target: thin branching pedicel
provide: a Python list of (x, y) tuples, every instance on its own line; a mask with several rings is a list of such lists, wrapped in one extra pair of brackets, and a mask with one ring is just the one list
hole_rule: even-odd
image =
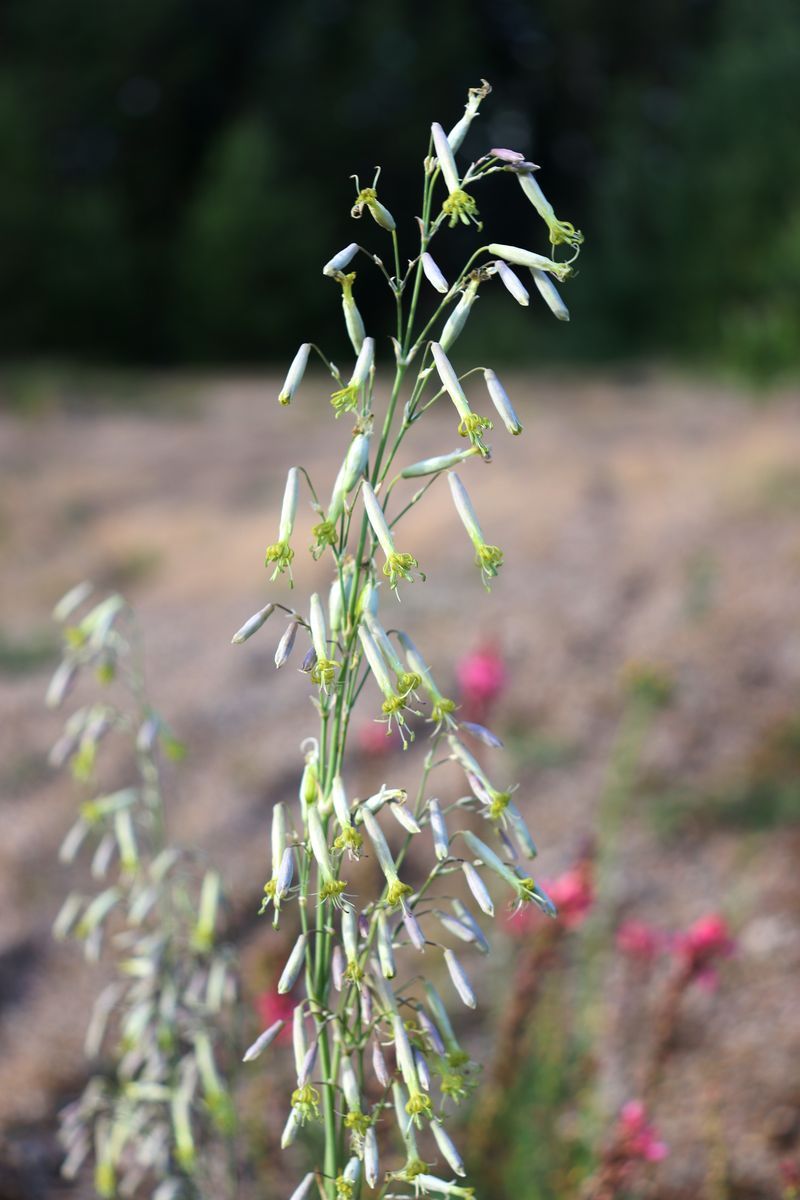
[[(524, 308), (532, 298), (514, 268), (529, 268), (538, 293), (558, 320), (569, 316), (554, 283), (568, 279), (583, 237), (558, 218), (533, 177), (537, 168), (516, 151), (495, 148), (462, 169), (455, 157), (490, 88), (486, 83), (469, 91), (465, 113), (448, 135), (434, 122), (425, 162), (416, 255), (403, 270), (396, 222), (379, 190), (380, 172), (363, 189), (357, 177), (353, 218), (369, 215), (370, 247), (353, 242), (331, 257), (322, 274), (338, 285), (355, 365), (343, 375), (317, 350), (337, 384), (330, 397), (335, 421), (352, 414), (354, 429), (325, 510), (305, 471), (290, 469), (277, 543), (266, 551), (272, 580), (290, 569), (298, 490), (308, 486), (317, 521), (310, 553), (331, 571), (303, 616), (292, 610), (276, 656), (276, 666), (286, 663), (297, 636), (311, 635), (303, 664), (320, 718), (318, 737), (307, 742), (298, 809), (291, 815), (281, 803), (274, 808), (271, 869), (262, 910), (295, 925), (295, 940), (278, 988), (295, 996), (294, 1039), (297, 1086), (288, 1098), (282, 1145), (292, 1144), (302, 1126), (322, 1122), (325, 1153), (295, 1193), (305, 1197), (314, 1178), (326, 1200), (356, 1200), (365, 1186), (384, 1197), (421, 1195), (471, 1197), (461, 1156), (444, 1126), (451, 1112), (476, 1084), (477, 1066), (460, 1047), (444, 1001), (429, 976), (441, 976), (450, 997), (471, 1008), (478, 1002), (465, 967), (449, 941), (487, 953), (490, 947), (473, 910), (441, 886), (454, 874), (488, 918), (496, 912), (484, 875), (504, 886), (508, 905), (556, 912), (531, 872), (536, 848), (509, 786), (497, 786), (464, 743), (456, 704), (439, 689), (424, 655), (398, 623), (403, 592), (425, 581), (414, 547), (401, 535), (400, 520), (444, 474), (486, 587), (502, 569), (503, 551), (486, 540), (468, 493), (466, 477), (492, 456), (487, 440), (495, 422), (473, 407), (464, 384), (481, 374), (476, 404), (489, 400), (509, 435), (520, 435), (523, 427), (494, 369), (480, 365), (459, 376), (450, 356), (456, 342), (460, 351), (481, 288), (500, 285)], [(481, 231), (476, 191), (494, 174), (515, 177), (546, 225), (550, 247), (567, 246), (570, 260), (499, 242), (479, 246), (450, 285), (430, 252), (434, 237), (458, 223)], [(426, 736), (428, 749), (415, 793), (393, 782), (366, 799), (348, 798), (343, 768), (351, 713), (362, 692), (376, 720), (399, 732), (405, 747), (416, 736)], [(367, 331), (355, 297), (361, 266), (379, 269), (395, 303), (394, 380), (386, 410), (378, 412), (374, 395), (377, 331)], [(395, 467), (406, 433), (444, 396), (454, 407), (451, 445), (421, 461)], [(449, 806), (431, 794), (431, 773), (450, 759), (460, 766), (469, 794)], [(355, 859), (368, 855), (380, 869), (380, 889), (364, 896), (349, 879)], [(432, 867), (420, 886), (411, 884), (406, 859), (415, 838), (425, 845)], [(285, 405), (295, 398), (312, 343), (301, 345), (278, 399)], [(233, 640), (240, 643), (263, 626), (272, 611), (269, 605), (248, 620)], [(405, 832), (399, 851), (393, 851), (385, 831), (394, 821)], [(463, 733), (499, 746), (490, 732), (464, 722)], [(254, 1059), (275, 1035), (268, 1028), (247, 1052)], [(396, 1154), (386, 1156), (394, 1127)], [(482, 837), (466, 826), (473, 825), (485, 823)]]

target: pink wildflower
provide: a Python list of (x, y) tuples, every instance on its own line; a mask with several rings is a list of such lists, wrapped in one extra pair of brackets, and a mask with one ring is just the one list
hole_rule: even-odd
[(685, 933), (677, 935), (673, 944), (674, 952), (682, 962), (687, 976), (698, 981), (704, 986), (712, 989), (716, 986), (718, 978), (714, 964), (716, 960), (731, 956), (736, 945), (725, 920), (718, 914), (707, 914), (694, 922)]
[(550, 896), (558, 910), (559, 917), (567, 928), (575, 928), (583, 922), (594, 904), (595, 898), (591, 862), (584, 859), (563, 873), (555, 879), (544, 884), (544, 889)]
[(648, 1120), (645, 1108), (641, 1101), (631, 1099), (622, 1108), (618, 1119), (617, 1142), (620, 1155), (625, 1157), (631, 1162), (638, 1160), (653, 1163), (663, 1161), (668, 1153), (668, 1147), (660, 1138), (656, 1129)]
[(464, 717), (470, 720), (483, 721), (492, 705), (503, 691), (506, 681), (506, 669), (502, 659), (493, 644), (486, 643), (463, 658), (457, 665), (456, 671), (463, 701)]
[(642, 921), (631, 919), (622, 923), (616, 933), (616, 946), (620, 953), (633, 960), (643, 963), (649, 963), (653, 961), (664, 947), (665, 939), (663, 934), (652, 926)]

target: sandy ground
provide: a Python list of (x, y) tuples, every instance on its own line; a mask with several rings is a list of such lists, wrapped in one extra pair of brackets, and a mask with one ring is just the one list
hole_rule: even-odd
[[(510, 375), (505, 384), (518, 402), (526, 433), (516, 440), (495, 431), (493, 464), (470, 463), (463, 471), (489, 540), (503, 546), (507, 560), (490, 598), (484, 592), (442, 482), (409, 517), (402, 541), (427, 572), (428, 582), (404, 589), (400, 615), (448, 687), (455, 659), (489, 636), (503, 648), (512, 676), (495, 723), (516, 730), (514, 768), (548, 876), (566, 864), (595, 819), (620, 710), (619, 671), (634, 659), (663, 665), (675, 677), (675, 702), (658, 719), (646, 749), (644, 776), (662, 788), (703, 787), (738, 778), (775, 725), (798, 712), (800, 637), (796, 599), (800, 582), (800, 408), (791, 394), (761, 406), (722, 389), (657, 376), (593, 381)], [(82, 576), (123, 589), (140, 614), (154, 699), (190, 748), (176, 780), (170, 820), (181, 841), (202, 846), (221, 866), (237, 912), (249, 911), (265, 877), (270, 804), (290, 792), (301, 761), (297, 743), (314, 728), (305, 679), (293, 670), (276, 677), (271, 661), (278, 630), (269, 626), (244, 647), (231, 647), (230, 636), (248, 615), (282, 590), (268, 584), (262, 564), (263, 546), (274, 538), (286, 464), (303, 462), (326, 495), (349, 431), (303, 403), (279, 411), (275, 378), (248, 378), (180, 386), (155, 383), (145, 412), (103, 403), (65, 404), (28, 418), (0, 414), (0, 531), (4, 565), (0, 626), (3, 647), (46, 643), (53, 601)], [(714, 1147), (724, 1151), (731, 1196), (778, 1196), (777, 1159), (790, 1152), (800, 1124), (798, 967), (800, 963), (800, 835), (790, 827), (749, 831), (711, 828), (667, 842), (635, 802), (615, 851), (614, 901), (620, 910), (677, 929), (708, 910), (723, 910), (737, 930), (738, 949), (716, 993), (691, 996), (682, 1034), (656, 1105), (656, 1120), (674, 1151), (659, 1172), (664, 1195), (707, 1195)], [(83, 964), (73, 947), (52, 945), (48, 929), (71, 877), (55, 858), (77, 800), (70, 784), (47, 769), (46, 756), (60, 723), (41, 706), (50, 667), (0, 672), (0, 1129), (8, 1196), (49, 1195), (52, 1151), (41, 1149), (56, 1106), (81, 1077), (84, 1017), (102, 971)], [(624, 980), (613, 966), (606, 981), (611, 1011), (602, 1057), (603, 1088), (612, 1106), (635, 1087), (635, 1049), (613, 1015)], [(434, 411), (400, 462), (456, 447), (451, 410)], [(354, 789), (418, 770), (419, 754), (356, 765)], [(296, 597), (328, 585), (328, 569), (298, 555)], [(255, 981), (269, 952), (269, 932), (249, 929), (245, 951)], [(568, 747), (548, 765), (535, 747)], [(305, 545), (310, 511), (297, 542)]]

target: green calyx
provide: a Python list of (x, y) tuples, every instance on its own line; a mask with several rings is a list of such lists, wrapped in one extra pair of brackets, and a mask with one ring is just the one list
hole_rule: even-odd
[(357, 385), (351, 383), (331, 394), (331, 404), (335, 411), (337, 418), (344, 413), (354, 411), (358, 405), (359, 393), (359, 389)]
[(432, 1117), (432, 1106), (430, 1097), (422, 1092), (416, 1091), (412, 1092), (405, 1106), (406, 1111), (419, 1128), (421, 1116)]
[(413, 888), (409, 885), (402, 882), (399, 878), (392, 881), (387, 889), (386, 902), (389, 907), (393, 907), (401, 905), (405, 897), (413, 893)]
[(462, 189), (457, 189), (451, 193), (443, 203), (442, 211), (449, 217), (449, 224), (451, 228), (455, 226), (459, 220), (464, 224), (474, 223), (480, 231), (482, 224), (478, 219), (478, 211), (475, 199), (468, 193)]
[(494, 792), (492, 795), (492, 801), (489, 807), (489, 816), (494, 821), (501, 821), (511, 799), (511, 794), (508, 792)]
[(272, 562), (276, 566), (270, 578), (273, 582), (279, 575), (288, 569), (291, 577), (291, 564), (294, 557), (294, 551), (286, 541), (281, 541), (268, 546), (265, 553), (265, 566), (269, 566)]
[(355, 1132), (359, 1137), (364, 1137), (371, 1124), (370, 1118), (361, 1112), (357, 1110), (348, 1113), (345, 1118), (344, 1124), (346, 1128)]
[(312, 682), (324, 688), (328, 687), (333, 683), (336, 672), (340, 664), (334, 660), (322, 658), (317, 660), (311, 670), (310, 675)]
[[(383, 568), (383, 573), (389, 580), (391, 589), (396, 588), (398, 580), (402, 578), (409, 582), (413, 582), (412, 569), (418, 569), (418, 560), (408, 552), (393, 552), (387, 558)], [(424, 581), (424, 575), (420, 572)]]
[(359, 831), (355, 829), (352, 825), (348, 825), (342, 831), (334, 840), (333, 845), (334, 850), (339, 851), (348, 851), (355, 855), (359, 852), (363, 844), (363, 837)]
[(312, 535), (314, 538), (314, 542), (310, 548), (312, 555), (315, 559), (319, 558), (327, 546), (335, 544), (337, 539), (337, 531), (335, 523), (329, 520), (325, 520), (312, 527)]
[(324, 882), (320, 891), (320, 898), (323, 900), (332, 900), (335, 904), (339, 903), (347, 885), (345, 881), (332, 879)]
[(306, 1084), (292, 1092), (291, 1103), (293, 1107), (297, 1112), (300, 1121), (303, 1125), (309, 1120), (318, 1118), (320, 1114), (319, 1107), (319, 1092), (310, 1084)]

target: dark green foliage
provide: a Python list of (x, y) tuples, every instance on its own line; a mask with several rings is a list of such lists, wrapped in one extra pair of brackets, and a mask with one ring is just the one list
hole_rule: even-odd
[[(309, 293), (303, 282), (338, 247), (359, 234), (349, 217), (353, 168), (366, 180), (380, 157), (386, 200), (399, 219), (411, 219), (418, 181), (404, 172), (433, 111), (447, 126), (461, 114), (452, 97), (486, 75), (496, 87), (491, 113), (477, 121), (463, 150), (473, 156), (498, 143), (524, 149), (543, 165), (543, 181), (559, 212), (583, 227), (588, 238), (580, 276), (567, 290), (578, 323), (558, 327), (534, 300), (535, 312), (512, 311), (487, 293), (480, 307), (486, 350), (523, 361), (663, 353), (721, 360), (751, 375), (770, 377), (796, 365), (800, 343), (800, 146), (795, 131), (800, 102), (800, 16), (793, 0), (704, 0), (694, 3), (567, 0), (447, 0), (424, 9), (392, 0), (300, 0), (292, 6), (248, 0), (127, 0), (112, 7), (98, 0), (8, 0), (1, 22), (5, 54), (0, 73), (0, 148), (5, 172), (0, 197), (0, 352), (11, 359), (36, 354), (133, 361), (270, 360), (283, 357), (302, 336), (319, 336), (336, 353), (343, 341), (336, 288)], [(531, 242), (538, 222), (521, 194), (516, 204), (490, 180), (480, 207), (508, 241)], [(385, 305), (363, 277), (362, 306)]]

